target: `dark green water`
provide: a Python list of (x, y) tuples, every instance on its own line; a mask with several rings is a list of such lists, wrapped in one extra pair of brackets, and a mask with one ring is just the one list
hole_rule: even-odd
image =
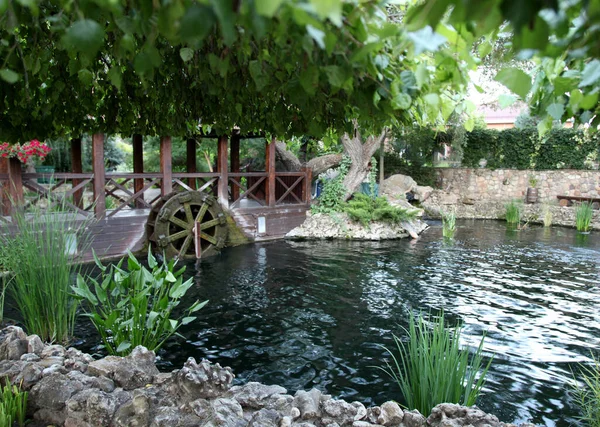
[(574, 230), (559, 228), (507, 232), (504, 223), (491, 221), (461, 222), (453, 245), (442, 242), (440, 225), (435, 223), (419, 240), (372, 243), (337, 241), (313, 242), (275, 242), (228, 249), (220, 256), (188, 264), (188, 273), (196, 276), (197, 285), (189, 299), (211, 300), (201, 312), (201, 320), (181, 331), (188, 341), (173, 341), (161, 353), (164, 367), (181, 365), (188, 357), (205, 358), (232, 367), (239, 382), (252, 381), (281, 385), (292, 391), (315, 387), (338, 397), (375, 405), (391, 399), (402, 401), (398, 387), (373, 366), (382, 364), (386, 354), (378, 345), (392, 345), (392, 333), (401, 334), (410, 312), (444, 309), (450, 321), (460, 320), (465, 324), (464, 345), (476, 345), (483, 331), (488, 331), (484, 351), (496, 354), (479, 406), (507, 422), (532, 422), (549, 425), (569, 425), (577, 414), (569, 399), (567, 384), (577, 363), (589, 361), (590, 351), (600, 349), (600, 234), (586, 235), (584, 241)]

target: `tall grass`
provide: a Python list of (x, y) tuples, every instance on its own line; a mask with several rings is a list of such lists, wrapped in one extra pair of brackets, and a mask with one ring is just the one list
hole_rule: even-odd
[(577, 206), (576, 211), (576, 227), (579, 232), (588, 232), (591, 227), (591, 223), (593, 212), (592, 204), (588, 202), (583, 202)]
[(443, 229), (443, 237), (450, 239), (454, 237), (456, 230), (456, 216), (455, 212), (441, 212)]
[(553, 215), (552, 212), (548, 206), (546, 206), (544, 210), (544, 214), (543, 221), (544, 227), (551, 227), (553, 219)]
[[(484, 366), (483, 353), (484, 334), (476, 351), (472, 353), (469, 349), (460, 347), (461, 326), (457, 325), (453, 330), (446, 328), (443, 313), (434, 319), (426, 319), (421, 315), (416, 318), (411, 314), (409, 324), (407, 342), (394, 335), (396, 351), (385, 348), (391, 358), (391, 363), (387, 361), (385, 367), (379, 367), (391, 377), (399, 386), (409, 409), (416, 409), (423, 414), (429, 414), (434, 406), (441, 403), (456, 403), (468, 406), (474, 405), (482, 389), (492, 358)], [(432, 327), (429, 326), (429, 320), (433, 321)]]
[(0, 233), (0, 244), (9, 249), (4, 252), (6, 267), (13, 275), (7, 290), (15, 303), (28, 333), (39, 335), (42, 340), (63, 343), (67, 343), (72, 336), (78, 302), (70, 292), (71, 283), (79, 269), (67, 248), (71, 247), (76, 233), (80, 252), (84, 250), (86, 239), (84, 234), (76, 231), (88, 225), (90, 220), (78, 218), (76, 213), (71, 212), (49, 213), (34, 207), (33, 212), (18, 211), (12, 215), (13, 233)]
[(581, 413), (580, 418), (585, 424), (594, 427), (600, 427), (600, 360), (594, 358), (594, 364), (590, 367), (581, 367), (581, 376), (583, 383), (583, 388), (575, 378), (571, 385), (573, 398), (575, 403), (579, 408)]
[(27, 403), (28, 393), (20, 390), (20, 388), (16, 386), (11, 386), (10, 383), (4, 385), (0, 390), (0, 426), (12, 426), (16, 422), (21, 427), (25, 427), (25, 419)]
[(513, 225), (515, 226), (519, 224), (521, 220), (521, 209), (519, 205), (514, 201), (512, 201), (506, 205), (505, 215), (506, 221), (509, 225)]

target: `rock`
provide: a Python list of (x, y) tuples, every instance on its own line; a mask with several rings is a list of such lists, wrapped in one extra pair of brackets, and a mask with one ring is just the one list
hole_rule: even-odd
[(33, 353), (25, 353), (27, 354), (23, 354), (20, 359), (21, 361), (30, 362), (37, 362), (41, 360), (39, 356)]
[(38, 335), (29, 335), (27, 338), (28, 343), (28, 347), (27, 352), (36, 354), (37, 356), (41, 356), (43, 351), (45, 347), (44, 344)]
[(445, 404), (440, 404), (433, 408), (431, 415), (427, 419), (427, 424), (431, 426), (458, 427), (470, 425), (474, 427), (498, 427), (502, 426), (497, 417), (486, 413), (475, 407), (467, 407), (454, 404), (443, 403)]
[(291, 427), (292, 423), (292, 418), (288, 416), (285, 416), (281, 419), (279, 427)]
[(59, 357), (64, 359), (66, 355), (66, 351), (65, 348), (59, 345), (49, 345), (51, 346), (46, 346), (43, 350), (40, 355), (42, 359), (53, 357)]
[(198, 417), (194, 414), (183, 412), (179, 409), (180, 408), (167, 406), (169, 407), (159, 407), (151, 422), (150, 427), (199, 427), (200, 425)]
[(404, 197), (405, 194), (413, 191), (419, 186), (410, 176), (398, 174), (397, 175), (393, 175), (383, 181), (380, 191), (381, 194), (388, 195), (396, 198), (396, 197), (400, 196)]
[(354, 420), (362, 420), (366, 418), (367, 414), (367, 410), (364, 405), (360, 402), (354, 401), (356, 402), (352, 402), (352, 407), (353, 405), (356, 409), (356, 413), (354, 417)]
[(279, 427), (280, 420), (282, 418), (278, 412), (273, 410), (267, 409), (262, 409), (254, 414), (252, 418), (248, 424), (248, 427)]
[(227, 398), (219, 398), (212, 401), (205, 399), (198, 399), (190, 403), (189, 405), (193, 412), (200, 420), (200, 425), (208, 425), (234, 427), (243, 423), (245, 424), (243, 411), (241, 406), (236, 400)]
[(331, 399), (324, 402), (322, 405), (324, 416), (326, 416), (335, 422), (341, 425), (350, 424), (357, 419), (356, 418), (360, 408), (343, 400)]
[(473, 205), (476, 203), (476, 199), (472, 197), (471, 197), (466, 196), (461, 199), (461, 203), (462, 203), (466, 205)]
[(39, 361), (39, 365), (45, 368), (55, 365), (63, 366), (64, 362), (64, 357), (56, 356), (48, 356), (50, 357), (43, 358)]
[(194, 358), (189, 358), (185, 363), (182, 369), (175, 373), (175, 386), (181, 396), (186, 399), (193, 400), (217, 397), (228, 391), (234, 378), (231, 368), (223, 368), (218, 364), (213, 364), (206, 360), (202, 360), (199, 365)]
[(32, 362), (24, 364), (20, 372), (14, 380), (12, 384), (18, 384), (24, 390), (28, 390), (39, 381), (40, 381), (43, 375), (42, 368)]
[(422, 202), (426, 201), (431, 195), (433, 191), (433, 188), (429, 186), (421, 186), (417, 185), (415, 189), (413, 191), (415, 201), (416, 200)]
[(300, 412), (300, 416), (304, 419), (309, 419), (318, 417), (320, 414), (319, 406), (322, 393), (318, 389), (313, 389), (309, 391), (298, 390), (294, 396), (293, 405), (296, 409), (297, 407)]
[(404, 414), (403, 423), (405, 427), (422, 427), (426, 425), (426, 418), (416, 409), (412, 411), (405, 411)]
[(300, 411), (297, 407), (293, 407), (291, 410), (290, 415), (294, 420), (300, 417), (301, 416), (301, 412)]
[(230, 391), (234, 398), (244, 407), (256, 409), (260, 409), (267, 407), (270, 409), (276, 409), (272, 407), (280, 398), (288, 392), (285, 388), (275, 385), (265, 385), (255, 382), (250, 382), (242, 386), (232, 387)]
[[(65, 402), (66, 410), (66, 417), (65, 424), (77, 425), (77, 423), (86, 422), (93, 426), (106, 426), (111, 425), (115, 412), (122, 404), (131, 399), (131, 396), (127, 393), (122, 391), (115, 393), (107, 393), (97, 389), (86, 389), (74, 395)], [(115, 425), (123, 425), (121, 424), (115, 423)]]
[(352, 427), (378, 427), (378, 425), (376, 424), (372, 424), (366, 421), (355, 421), (354, 423), (353, 421)]
[(403, 420), (404, 416), (404, 413), (400, 407), (396, 402), (389, 401), (382, 404), (380, 408), (380, 413), (377, 420), (379, 424), (386, 426), (392, 426), (400, 424)]
[(65, 409), (65, 405), (67, 400), (77, 393), (83, 390), (83, 386), (80, 382), (71, 380), (62, 374), (58, 373), (44, 377), (36, 384), (32, 388), (28, 400), (28, 410), (34, 412), (34, 419), (50, 424), (63, 425), (67, 415)]
[(131, 390), (152, 383), (154, 376), (159, 373), (155, 365), (155, 357), (154, 353), (141, 346), (137, 346), (128, 357), (107, 356), (103, 359), (93, 362), (88, 365), (87, 371), (90, 375), (107, 377), (113, 380), (117, 386), (121, 387), (126, 390)]

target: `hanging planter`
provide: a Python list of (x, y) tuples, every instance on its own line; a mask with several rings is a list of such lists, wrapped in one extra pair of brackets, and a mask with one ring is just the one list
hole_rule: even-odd
[(32, 140), (23, 144), (9, 144), (8, 142), (0, 143), (0, 158), (14, 159), (18, 159), (21, 163), (25, 164), (31, 159), (38, 158), (41, 162), (47, 156), (51, 149), (47, 144), (39, 142), (38, 140)]

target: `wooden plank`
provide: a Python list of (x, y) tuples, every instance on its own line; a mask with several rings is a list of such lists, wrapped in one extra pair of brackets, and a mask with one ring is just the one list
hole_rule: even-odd
[(9, 179), (8, 184), (9, 198), (9, 202), (12, 206), (11, 211), (23, 205), (24, 201), (23, 189), (22, 170), (22, 164), (18, 158), (10, 158), (8, 164), (8, 173)]
[(97, 218), (104, 218), (106, 210), (105, 197), (105, 176), (104, 153), (104, 134), (93, 134), (92, 141), (92, 166), (94, 177), (93, 187), (94, 207), (95, 213)]
[[(240, 173), (240, 137), (239, 132), (234, 132), (231, 137), (230, 157), (231, 161), (231, 172), (236, 173)], [(238, 199), (240, 194), (240, 187), (236, 185), (232, 185), (231, 189), (232, 199), (234, 201)], [(236, 177), (232, 180), (238, 183), (241, 181)]]
[[(197, 164), (196, 143), (195, 139), (189, 138), (186, 142), (186, 169), (187, 173), (197, 173)], [(195, 190), (197, 188), (196, 179), (194, 178), (188, 178), (188, 185), (191, 189)]]
[(228, 173), (228, 141), (227, 136), (223, 135), (218, 139), (218, 148), (217, 153), (218, 157), (217, 162), (217, 168), (220, 175), (218, 186), (218, 200), (222, 207), (229, 208), (229, 199), (228, 188), (229, 184)]
[[(132, 138), (133, 154), (133, 172), (137, 174), (144, 174), (143, 148), (143, 139), (142, 135), (138, 134), (134, 134)], [(138, 193), (144, 186), (144, 178), (134, 178), (134, 193)], [(137, 208), (143, 208), (144, 206), (143, 200), (136, 199), (135, 203)]]
[(0, 182), (0, 201), (0, 214), (6, 216), (10, 215), (11, 208), (10, 205), (8, 185), (8, 159), (4, 158), (0, 158)]
[(162, 176), (161, 196), (164, 196), (172, 192), (172, 141), (170, 136), (165, 136), (160, 138), (160, 169)]
[(266, 201), (268, 206), (272, 207), (276, 206), (276, 152), (275, 137), (273, 137), (270, 143), (266, 145), (266, 165), (265, 167), (268, 174), (266, 189)]
[[(82, 163), (82, 149), (81, 138), (72, 138), (71, 141), (71, 169), (73, 173), (79, 174), (83, 172)], [(84, 191), (82, 187), (73, 193), (73, 204), (79, 208), (83, 210), (83, 193)], [(77, 187), (82, 181), (81, 179), (75, 178), (72, 181), (72, 187)]]
[(560, 200), (582, 201), (596, 202), (600, 202), (600, 198), (596, 197), (576, 196), (568, 196), (556, 195), (557, 199)]
[(264, 172), (255, 172), (235, 173), (230, 173), (232, 172), (228, 173), (229, 177), (268, 177), (268, 173)]

